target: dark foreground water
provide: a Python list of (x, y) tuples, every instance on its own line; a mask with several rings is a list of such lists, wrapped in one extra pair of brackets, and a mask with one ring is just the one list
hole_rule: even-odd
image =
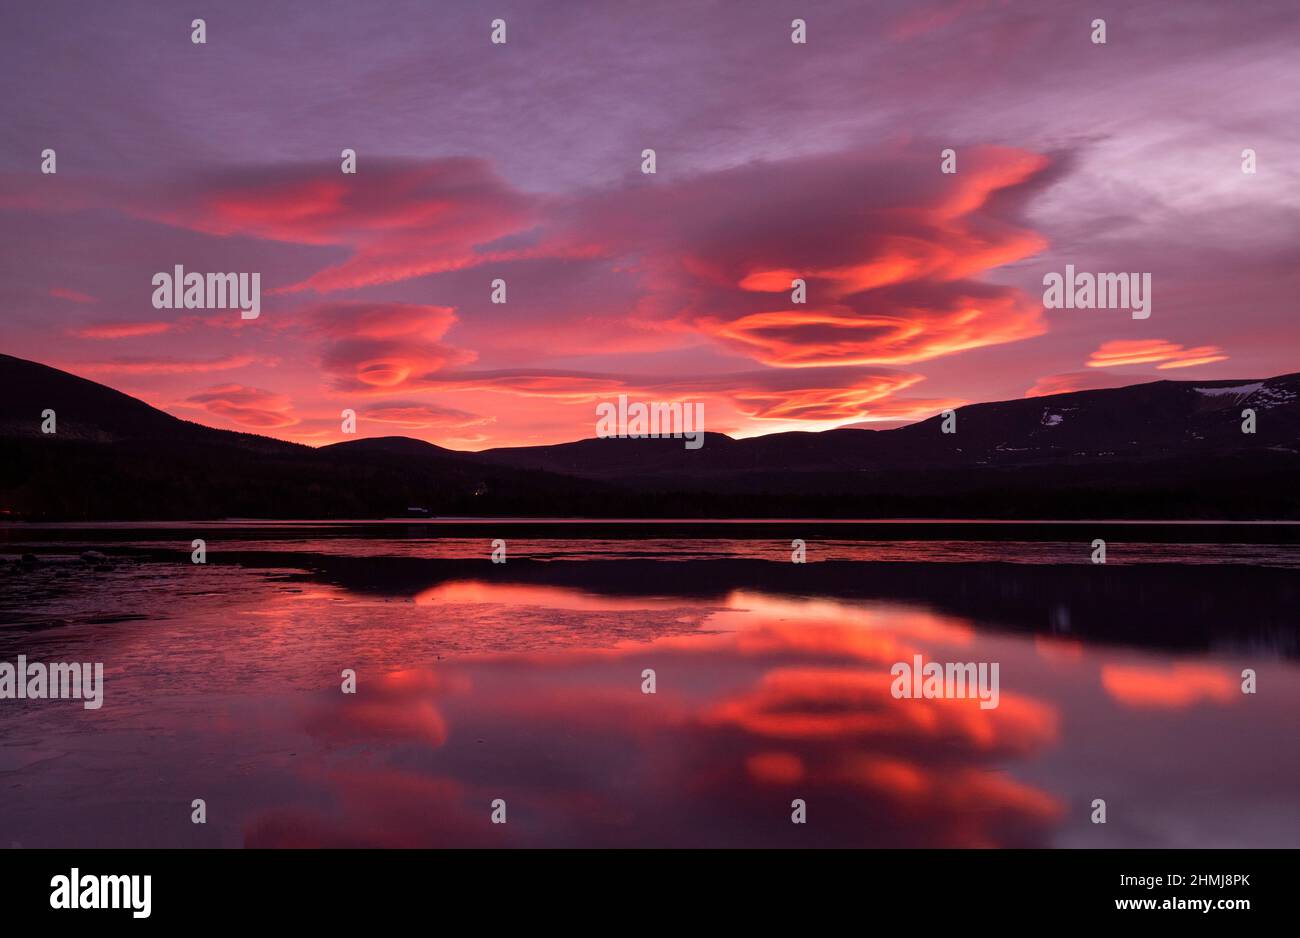
[[(1057, 525), (549, 525), (545, 524), (0, 526), (0, 661), (104, 662), (104, 706), (93, 711), (72, 700), (0, 700), (0, 846), (663, 846), (682, 845), (1300, 847), (1300, 560), (1293, 527), (1063, 526)], [(889, 668), (920, 653), (926, 661), (999, 663), (999, 706), (984, 710), (975, 699), (895, 699)], [(1107, 564), (1091, 563), (1093, 537), (1107, 537)], [(207, 564), (191, 564), (191, 540), (207, 541)], [(792, 539), (806, 540), (807, 564), (791, 563)], [(1257, 672), (1258, 693), (1242, 694), (1242, 669)], [(507, 563), (491, 563), (492, 539), (506, 540)], [(341, 693), (344, 668), (357, 672), (357, 694)], [(206, 801), (207, 824), (191, 824), (194, 798)], [(1091, 823), (1094, 799), (1106, 800), (1107, 824)], [(794, 800), (806, 803), (806, 824), (791, 823)], [(505, 801), (506, 824), (492, 824), (494, 800)], [(657, 693), (642, 693), (645, 670), (653, 669)], [(92, 548), (110, 559), (82, 561)]]

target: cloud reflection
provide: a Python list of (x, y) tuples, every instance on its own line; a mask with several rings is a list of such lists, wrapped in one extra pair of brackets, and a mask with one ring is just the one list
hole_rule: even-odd
[[(825, 599), (780, 599), (738, 590), (702, 619), (700, 632), (602, 647), (487, 655), (361, 680), (356, 698), (329, 693), (302, 717), (302, 728), (326, 748), (302, 772), (331, 808), (265, 812), (245, 828), (249, 845), (610, 845), (838, 845), (1032, 846), (1045, 843), (1062, 809), (1053, 797), (1011, 776), (1015, 764), (1055, 741), (1059, 725), (1055, 707), (1021, 693), (1003, 693), (997, 710), (981, 710), (974, 700), (896, 700), (889, 694), (889, 664), (901, 657), (969, 643), (969, 624), (926, 611), (860, 607)], [(448, 610), (479, 601), (579, 611), (633, 612), (665, 601), (636, 597), (605, 598), (562, 587), (494, 586), (466, 579), (421, 592), (415, 602)], [(812, 805), (808, 826), (790, 824), (788, 803), (797, 796)], [(509, 825), (491, 825), (489, 805), (494, 796), (509, 802)], [(650, 666), (658, 675), (658, 694), (641, 694), (641, 674)]]

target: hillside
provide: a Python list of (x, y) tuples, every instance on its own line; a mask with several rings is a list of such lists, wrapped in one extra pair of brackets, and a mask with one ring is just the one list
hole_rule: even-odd
[[(562, 444), (465, 453), (404, 437), (364, 438), (316, 448), (186, 422), (103, 385), (33, 362), (0, 355), (0, 511), (32, 519), (101, 520), (238, 517), (353, 518), (408, 516), (895, 517), (1300, 518), (1300, 375), (1218, 382), (1162, 382), (968, 406), (957, 411), (957, 433), (941, 433), (941, 417), (887, 431), (844, 429), (815, 433), (783, 433), (741, 440), (710, 432), (702, 448), (688, 451), (679, 440), (592, 439)], [(58, 434), (40, 434), (40, 413), (47, 407), (58, 411)], [(1241, 432), (1243, 408), (1256, 411), (1257, 433)]]

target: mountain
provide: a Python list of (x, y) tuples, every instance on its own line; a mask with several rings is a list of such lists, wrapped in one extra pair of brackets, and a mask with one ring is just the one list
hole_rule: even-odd
[[(108, 443), (130, 439), (217, 440), (231, 435), (199, 424), (181, 420), (116, 390), (44, 365), (0, 354), (0, 387), (4, 392), (0, 400), (0, 438), (41, 438), (41, 413), (47, 409), (55, 410), (57, 420), (57, 440)], [(247, 438), (253, 446), (258, 441), (280, 448), (290, 448), (294, 445), (241, 433), (232, 435)]]
[[(27, 518), (104, 520), (225, 517), (346, 518), (407, 516), (411, 507), (442, 516), (807, 517), (1300, 518), (1300, 496), (1294, 483), (1300, 466), (1300, 373), (1265, 379), (1206, 382), (1168, 381), (963, 407), (956, 412), (956, 433), (944, 433), (942, 416), (892, 430), (845, 429), (736, 439), (710, 432), (699, 449), (686, 449), (682, 439), (591, 439), (556, 445), (460, 452), (404, 437), (365, 438), (314, 448), (180, 420), (115, 390), (43, 365), (0, 355), (0, 509)], [(40, 433), (41, 414), (47, 408), (57, 411), (57, 434)], [(1255, 433), (1242, 433), (1244, 410), (1254, 411)]]
[[(526, 511), (542, 497), (563, 510), (574, 481), (536, 472), (482, 464), (464, 454), (405, 438), (359, 440), (320, 449), (257, 435), (220, 430), (181, 420), (110, 388), (37, 363), (0, 354), (0, 513), (32, 519), (69, 520), (189, 519), (232, 517), (299, 518), (354, 518), (409, 516), (411, 507), (444, 514), (488, 514)], [(41, 415), (47, 408), (56, 411), (56, 433), (41, 433)]]
[[(476, 454), (481, 460), (601, 479), (619, 478), (635, 472), (640, 478), (704, 479), (750, 473), (863, 472), (942, 469), (971, 470), (1110, 465), (1184, 459), (1252, 458), (1270, 452), (1295, 456), (1300, 445), (1300, 373), (1260, 381), (1154, 382), (1116, 389), (1071, 392), (1052, 396), (966, 406), (957, 411), (954, 433), (943, 433), (941, 416), (892, 430), (839, 429), (817, 433), (791, 432), (738, 440), (710, 433), (700, 450), (685, 450), (681, 441), (589, 440), (551, 446), (493, 449)], [(1242, 411), (1248, 407), (1256, 412), (1256, 433), (1242, 433)]]

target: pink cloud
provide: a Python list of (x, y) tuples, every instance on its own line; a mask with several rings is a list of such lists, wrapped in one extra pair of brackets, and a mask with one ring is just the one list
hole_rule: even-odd
[[(643, 293), (637, 316), (682, 324), (735, 352), (774, 367), (909, 363), (1041, 334), (1046, 328), (1040, 303), (1014, 289), (971, 279), (995, 268), (1040, 252), (1045, 239), (1005, 217), (1008, 196), (1038, 184), (1050, 164), (1044, 156), (1005, 148), (973, 148), (965, 153), (962, 174), (943, 175), (936, 160), (909, 152), (880, 157), (852, 153), (744, 166), (670, 183), (634, 186), (574, 204), (546, 232), (547, 243), (566, 251), (592, 252), (612, 259), (626, 257)], [(790, 302), (791, 281), (797, 277), (807, 282), (807, 306)]]
[(436, 373), (451, 367), (472, 363), (475, 354), (437, 343), (394, 340), (357, 339), (338, 342), (330, 346), (322, 356), (322, 368), (336, 376), (335, 386), (337, 390), (387, 393), (429, 385), (418, 376)]
[(198, 405), (208, 412), (222, 417), (241, 426), (260, 430), (275, 429), (292, 426), (300, 421), (290, 413), (293, 405), (287, 396), (256, 388), (232, 383), (209, 388), (186, 399), (188, 403)]
[(188, 360), (169, 357), (124, 357), (103, 361), (78, 362), (70, 366), (75, 373), (138, 375), (175, 375), (194, 374), (237, 369), (256, 363), (259, 359), (254, 355), (242, 354), (209, 359)]
[(308, 333), (328, 340), (321, 352), (321, 367), (333, 377), (336, 390), (372, 393), (392, 393), (421, 386), (423, 376), (471, 363), (477, 358), (474, 352), (452, 347), (438, 341), (458, 320), (451, 307), (387, 302), (373, 303), (349, 302), (310, 307), (295, 314)]
[(1158, 380), (1154, 377), (1112, 374), (1107, 372), (1070, 372), (1041, 377), (1024, 395), (1028, 398), (1046, 396), (1084, 390), (1095, 390), (1121, 387)]
[(767, 370), (684, 377), (594, 373), (553, 370), (450, 371), (408, 376), (398, 385), (408, 390), (451, 392), (493, 392), (518, 397), (548, 399), (571, 405), (593, 404), (622, 394), (659, 401), (722, 401), (736, 413), (753, 419), (791, 423), (803, 420), (838, 423), (857, 420), (928, 416), (963, 401), (947, 399), (890, 399), (894, 394), (923, 380), (919, 374), (885, 369), (836, 368), (811, 371)]
[(394, 402), (364, 409), (361, 414), (364, 420), (390, 424), (408, 429), (461, 429), (491, 424), (495, 418), (485, 417), (457, 409), (416, 402)]
[(1188, 367), (1222, 361), (1228, 358), (1218, 346), (1210, 345), (1188, 348), (1176, 343), (1154, 339), (1107, 341), (1091, 354), (1086, 366), (1097, 368), (1156, 363), (1159, 370)]
[[(743, 431), (808, 428), (921, 418), (964, 401), (954, 396), (899, 397), (923, 376), (890, 368), (1035, 336), (1046, 328), (1040, 304), (1014, 288), (980, 281), (984, 273), (1042, 250), (1044, 239), (1014, 220), (1016, 202), (1041, 185), (1051, 161), (1041, 155), (1008, 148), (970, 147), (956, 176), (940, 174), (935, 157), (907, 148), (874, 155), (864, 150), (748, 165), (693, 176), (640, 180), (605, 190), (541, 199), (514, 190), (479, 160), (372, 161), (354, 178), (318, 165), (251, 169), (173, 182), (164, 199), (106, 186), (87, 201), (204, 234), (245, 237), (300, 246), (323, 266), (299, 263), (285, 291), (331, 292), (448, 273), (408, 291), (435, 303), (355, 299), (268, 312), (261, 342), (289, 342), (326, 376), (326, 393), (381, 397), (447, 393), (509, 395), (494, 427), (507, 435), (507, 424), (573, 425), (564, 437), (590, 432), (580, 407), (624, 390), (655, 400), (708, 401), (711, 429)], [(687, 367), (666, 354), (664, 374), (537, 367), (502, 368), (514, 359), (686, 351), (722, 361), (742, 356), (764, 367), (750, 371)], [(91, 373), (178, 375), (239, 368), (260, 359), (235, 353), (205, 361), (146, 356), (88, 363)], [(492, 317), (458, 315), (467, 290), (450, 272), (487, 266), (511, 278), (511, 304)], [(390, 405), (389, 422), (414, 429), (463, 429), (481, 424), (458, 422), (444, 402), (420, 401), (430, 412)], [(160, 323), (86, 326), (85, 337), (148, 336), (169, 330)], [(284, 417), (235, 410), (280, 411), (228, 401), (213, 404), (267, 427)], [(528, 398), (574, 406), (562, 418), (527, 405)], [(191, 316), (170, 325), (177, 331), (227, 324)], [(806, 281), (808, 304), (790, 302), (790, 280)], [(498, 366), (471, 373), (466, 367), (485, 359)], [(489, 278), (483, 274), (478, 301), (485, 304)], [(73, 186), (60, 196), (62, 206), (78, 196)]]
[(86, 304), (96, 302), (95, 298), (87, 294), (67, 288), (57, 287), (49, 289), (49, 295), (56, 298), (64, 299), (79, 303)]
[(171, 323), (155, 321), (123, 322), (99, 323), (73, 329), (71, 333), (80, 338), (91, 339), (110, 340), (160, 334), (173, 328)]
[(312, 329), (331, 338), (352, 338), (387, 339), (399, 336), (422, 336), (434, 339), (440, 338), (457, 320), (454, 311), (451, 307), (393, 303), (354, 303), (325, 304), (309, 311), (307, 315)]
[(532, 224), (534, 200), (508, 187), (483, 161), (464, 157), (419, 161), (370, 159), (357, 175), (343, 175), (334, 167), (298, 167), (252, 170), (200, 183), (198, 190), (177, 194), (186, 201), (163, 218), (181, 226), (222, 235), (236, 234), (306, 245), (346, 247), (351, 256), (279, 291), (294, 292), (309, 289), (323, 293), (397, 281), (476, 265), (486, 259), (479, 248)]

